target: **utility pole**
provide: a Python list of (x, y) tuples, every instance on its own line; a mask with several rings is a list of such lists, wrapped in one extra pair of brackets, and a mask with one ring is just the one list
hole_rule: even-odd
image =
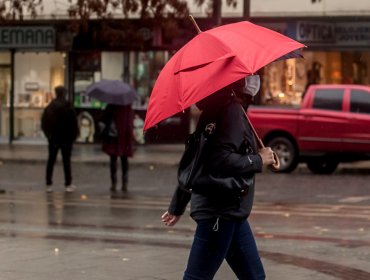
[(14, 72), (15, 66), (15, 49), (12, 49), (10, 50), (11, 54), (11, 76), (10, 95), (10, 99), (9, 118), (9, 144), (11, 145), (14, 139), (14, 108), (15, 82), (15, 70)]
[(250, 0), (244, 0), (243, 7), (243, 19), (248, 21), (250, 18)]
[(221, 11), (222, 5), (222, 0), (213, 0), (212, 7), (213, 8), (212, 13), (213, 21), (215, 26), (220, 26), (222, 23)]

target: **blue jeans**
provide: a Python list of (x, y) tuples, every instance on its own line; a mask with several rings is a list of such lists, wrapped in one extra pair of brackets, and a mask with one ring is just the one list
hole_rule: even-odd
[(240, 280), (258, 280), (265, 279), (265, 274), (263, 266), (259, 256), (254, 237), (247, 220), (240, 221), (221, 219), (210, 219), (197, 221), (197, 227), (189, 257), (188, 263), (183, 280), (205, 280), (212, 279), (216, 273), (225, 258), (233, 271)]

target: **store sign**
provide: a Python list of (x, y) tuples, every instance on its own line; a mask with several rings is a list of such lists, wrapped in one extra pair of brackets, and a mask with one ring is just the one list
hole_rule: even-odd
[(332, 23), (299, 21), (296, 25), (296, 39), (301, 42), (313, 45), (334, 45), (337, 47), (368, 47), (370, 44), (370, 25), (366, 22), (342, 22)]
[(336, 36), (336, 41), (337, 45), (344, 46), (361, 46), (368, 47), (370, 44), (370, 24), (367, 22), (352, 22), (354, 23), (348, 22), (350, 23), (337, 23), (335, 28)]
[(297, 40), (303, 43), (335, 43), (335, 26), (333, 23), (317, 22), (310, 22), (300, 21), (302, 22), (297, 22), (296, 31), (297, 32), (296, 36)]
[(17, 26), (19, 27), (11, 26), (5, 27), (0, 27), (0, 49), (54, 49), (55, 45), (55, 31), (53, 27), (41, 26)]
[(267, 28), (275, 31), (282, 34), (287, 35), (288, 35), (288, 23), (284, 22), (266, 22), (261, 23), (257, 23), (260, 25)]

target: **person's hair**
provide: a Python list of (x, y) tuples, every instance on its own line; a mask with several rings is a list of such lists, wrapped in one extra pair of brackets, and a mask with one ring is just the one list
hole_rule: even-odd
[(57, 97), (64, 97), (67, 91), (65, 87), (63, 86), (58, 86), (54, 88), (56, 96)]

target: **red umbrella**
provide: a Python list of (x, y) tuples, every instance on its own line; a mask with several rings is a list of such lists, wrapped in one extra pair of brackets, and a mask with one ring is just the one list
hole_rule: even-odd
[(149, 102), (144, 128), (146, 130), (163, 120), (189, 107), (202, 99), (232, 83), (248, 75), (255, 73), (261, 68), (269, 63), (279, 59), (299, 56), (295, 51), (304, 47), (304, 45), (281, 34), (271, 30), (245, 21), (236, 23), (225, 25), (200, 33), (179, 50), (168, 62), (162, 70), (154, 86)]

